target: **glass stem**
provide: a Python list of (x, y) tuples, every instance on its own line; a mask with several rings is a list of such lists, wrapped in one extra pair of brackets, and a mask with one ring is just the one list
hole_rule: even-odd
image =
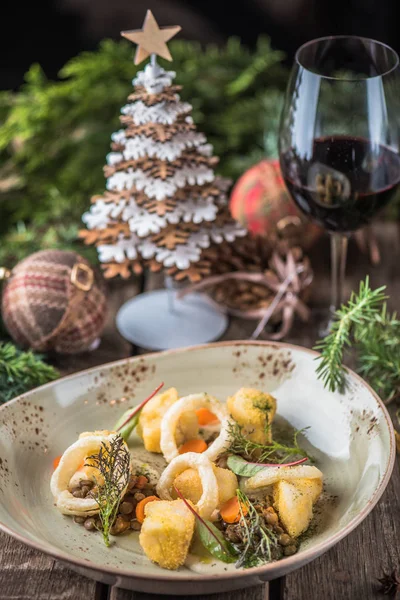
[(165, 287), (167, 291), (167, 293), (168, 309), (170, 314), (175, 314), (177, 313), (175, 304), (176, 292), (176, 287), (172, 278), (168, 276), (165, 276), (164, 279)]
[(348, 241), (348, 235), (337, 233), (331, 233), (331, 301), (330, 310), (332, 314), (340, 307), (343, 301), (344, 280), (345, 276)]

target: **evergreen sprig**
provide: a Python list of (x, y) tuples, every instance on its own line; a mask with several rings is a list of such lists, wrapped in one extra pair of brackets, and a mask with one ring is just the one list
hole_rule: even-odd
[(335, 313), (329, 334), (315, 345), (315, 349), (321, 352), (321, 356), (316, 359), (320, 361), (317, 370), (318, 376), (330, 391), (343, 390), (346, 383), (343, 359), (345, 350), (351, 346), (355, 328), (361, 329), (371, 324), (381, 310), (385, 297), (385, 285), (373, 291), (369, 284), (368, 276), (365, 282), (361, 282), (358, 293), (353, 292), (348, 303), (341, 306)]
[(33, 353), (32, 351), (26, 352), (20, 351), (11, 343), (0, 343), (0, 403), (3, 403), (33, 388), (44, 384), (55, 379), (59, 376), (58, 372), (51, 366), (42, 361), (42, 357)]
[(400, 395), (400, 355), (398, 350), (400, 346), (400, 321), (395, 313), (391, 314), (387, 311), (385, 291), (385, 286), (372, 290), (367, 276), (365, 282), (360, 282), (359, 293), (353, 293), (348, 303), (343, 305), (336, 313), (329, 335), (314, 347), (321, 352), (317, 371), (319, 378), (323, 380), (325, 386), (332, 391), (339, 390), (343, 391), (346, 385), (346, 373), (343, 363), (346, 350), (353, 346), (356, 354), (356, 370), (368, 380), (370, 384), (387, 403)]
[(378, 394), (388, 403), (400, 395), (400, 322), (396, 314), (388, 314), (386, 305), (382, 306), (381, 312), (375, 314), (371, 322), (362, 327), (356, 327), (354, 334), (359, 365), (358, 370), (361, 375), (367, 379)]

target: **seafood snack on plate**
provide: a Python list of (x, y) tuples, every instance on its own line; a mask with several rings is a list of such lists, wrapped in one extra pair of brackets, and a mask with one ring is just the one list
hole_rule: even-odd
[[(243, 387), (224, 401), (206, 393), (195, 393), (181, 397), (175, 387), (160, 392), (161, 386), (137, 407), (127, 410), (113, 429), (83, 433), (55, 462), (50, 487), (58, 510), (89, 530), (101, 532), (106, 545), (111, 545), (111, 538), (121, 535), (137, 536), (144, 555), (164, 569), (174, 569), (206, 561), (221, 561), (242, 568), (257, 566), (297, 553), (300, 536), (306, 532), (313, 518), (314, 506), (323, 490), (323, 475), (299, 445), (297, 431), (290, 445), (274, 438), (274, 418), (279, 407), (274, 397), (260, 390)], [(142, 444), (128, 444), (134, 430)]]

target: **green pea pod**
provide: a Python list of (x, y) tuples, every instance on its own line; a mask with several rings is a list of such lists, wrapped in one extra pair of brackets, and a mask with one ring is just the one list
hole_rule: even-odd
[[(140, 412), (132, 417), (133, 418), (126, 422), (129, 416), (133, 411), (133, 408), (130, 408), (126, 411), (125, 411), (115, 425), (113, 430), (118, 431), (122, 438), (127, 442), (131, 434), (134, 430), (139, 422)], [(120, 429), (121, 425), (123, 427)]]
[(218, 559), (225, 563), (233, 563), (237, 561), (238, 555), (233, 546), (225, 539), (220, 530), (213, 525), (210, 521), (198, 518), (196, 521), (196, 527), (201, 541), (203, 545), (213, 557)]

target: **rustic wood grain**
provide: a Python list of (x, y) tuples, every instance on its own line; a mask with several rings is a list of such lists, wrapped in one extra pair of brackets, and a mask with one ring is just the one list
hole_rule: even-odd
[(400, 563), (399, 527), (400, 519), (400, 473), (396, 462), (393, 476), (385, 493), (375, 509), (357, 529), (328, 552), (305, 567), (289, 575), (285, 579), (282, 600), (303, 600), (323, 598), (325, 600), (355, 600), (380, 598), (377, 578), (382, 576), (383, 572), (392, 572)]
[(99, 596), (99, 589), (95, 582), (79, 575), (64, 566), (59, 562), (16, 541), (7, 535), (0, 532), (0, 599), (5, 600), (78, 600), (84, 598), (88, 600), (96, 600)]
[[(379, 597), (377, 580), (383, 569), (390, 570), (400, 565), (400, 473), (396, 463), (393, 477), (383, 497), (374, 511), (356, 530), (329, 552), (310, 564), (280, 580), (264, 586), (213, 596), (217, 600), (345, 600), (372, 600)], [(21, 544), (4, 534), (0, 534), (0, 596), (1, 600), (113, 600), (150, 600), (156, 596), (107, 587), (80, 576), (52, 559)], [(389, 308), (399, 310), (400, 286), (400, 270), (399, 265), (400, 247), (398, 230), (394, 224), (378, 224), (374, 226), (380, 247), (383, 261), (378, 267), (371, 267), (367, 257), (360, 253), (354, 242), (350, 243), (345, 293), (349, 295), (352, 289), (356, 289), (360, 280), (369, 274), (373, 286), (386, 284), (391, 297)], [(110, 286), (110, 312), (101, 345), (96, 351), (77, 357), (65, 357), (57, 359), (57, 365), (65, 374), (128, 356), (137, 351), (115, 331), (114, 322), (116, 312), (121, 304), (140, 291), (141, 286), (138, 280), (134, 283), (113, 282)], [(311, 300), (313, 319), (309, 324), (296, 322), (286, 341), (312, 348), (317, 338), (318, 319), (329, 303), (330, 279), (329, 244), (326, 238), (320, 241), (310, 254), (316, 275)], [(223, 340), (248, 339), (255, 326), (254, 322), (232, 319)], [(146, 290), (155, 289), (163, 285), (162, 275), (147, 280)], [(178, 600), (176, 596), (157, 596), (161, 598)], [(197, 600), (205, 600), (205, 596), (196, 596)]]
[(221, 593), (214, 594), (211, 596), (207, 595), (187, 596), (165, 595), (157, 595), (135, 592), (124, 590), (114, 587), (111, 590), (109, 600), (154, 600), (158, 598), (161, 600), (207, 600), (211, 598), (213, 600), (269, 600), (268, 595), (268, 584), (257, 586), (233, 592)]

